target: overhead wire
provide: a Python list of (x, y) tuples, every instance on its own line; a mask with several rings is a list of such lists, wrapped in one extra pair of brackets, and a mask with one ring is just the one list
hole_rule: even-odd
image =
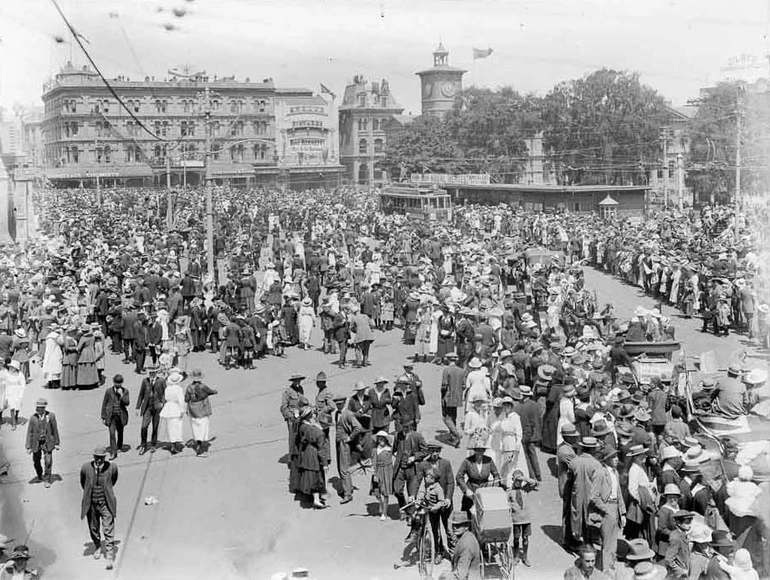
[(58, 4), (57, 0), (50, 0), (54, 6), (82, 51), (113, 97), (117, 100), (120, 105), (139, 126), (147, 133), (157, 140), (165, 142), (167, 139), (162, 138), (148, 128), (130, 109), (123, 101), (103, 74), (94, 60), (86, 49), (81, 40), (81, 38), (67, 18)]

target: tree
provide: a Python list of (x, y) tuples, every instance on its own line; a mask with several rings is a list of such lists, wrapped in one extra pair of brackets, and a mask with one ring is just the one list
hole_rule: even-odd
[(702, 202), (728, 203), (735, 191), (735, 180), (738, 120), (741, 115), (741, 191), (756, 191), (763, 187), (763, 172), (767, 170), (768, 147), (770, 94), (766, 91), (753, 91), (740, 82), (724, 82), (706, 90), (697, 102), (698, 107), (696, 115), (688, 123), (686, 134), (690, 144), (687, 159), (687, 183)]
[(431, 172), (440, 173), (453, 173), (462, 167), (462, 161), (459, 157), (457, 149), (450, 133), (442, 120), (431, 116), (417, 117), (411, 124), (407, 125), (391, 140), (386, 145), (384, 158), (379, 161), (379, 166), (388, 171), (390, 175), (396, 177), (403, 174)]
[(488, 172), (510, 174), (512, 178), (518, 176), (527, 156), (526, 139), (534, 136), (540, 129), (539, 99), (531, 95), (523, 96), (510, 86), (495, 90), (472, 87), (463, 91), (458, 97), (453, 108), (446, 116), (445, 122), (467, 165), (473, 172)]
[(542, 103), (542, 120), (544, 124), (544, 144), (547, 154), (560, 182), (574, 184), (594, 184), (599, 183), (625, 185), (639, 176), (639, 164), (658, 160), (660, 147), (659, 131), (666, 117), (666, 102), (654, 89), (641, 83), (638, 74), (602, 68), (585, 77), (560, 83), (547, 94)]

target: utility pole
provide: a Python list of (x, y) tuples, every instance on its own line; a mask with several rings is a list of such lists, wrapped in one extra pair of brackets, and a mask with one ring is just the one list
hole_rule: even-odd
[(215, 282), (216, 278), (214, 257), (215, 253), (214, 243), (213, 220), (213, 198), (210, 167), (211, 161), (210, 117), (211, 113), (210, 104), (210, 93), (208, 85), (204, 92), (204, 111), (205, 161), (206, 208), (206, 225), (208, 250), (207, 257), (207, 269), (212, 281)]
[(736, 106), (736, 143), (735, 166), (735, 182), (734, 205), (734, 239), (737, 243), (739, 236), (739, 216), (741, 188), (741, 162), (742, 118), (740, 107), (740, 92), (738, 93)]
[(668, 208), (669, 201), (668, 182), (668, 146), (668, 127), (661, 127), (661, 137), (663, 148), (663, 159), (662, 163), (663, 169), (663, 186), (664, 210)]
[(96, 180), (97, 200), (97, 204), (101, 207), (101, 192), (100, 185), (99, 170), (98, 166), (100, 163), (99, 157), (98, 134), (94, 141), (95, 145), (95, 154), (97, 161), (97, 168), (95, 174)]
[(681, 152), (677, 154), (677, 186), (678, 206), (680, 211), (684, 210), (683, 209), (683, 193), (684, 189), (683, 162), (683, 157)]
[(170, 230), (173, 226), (173, 213), (174, 215), (173, 202), (171, 188), (171, 167), (169, 151), (165, 149), (166, 182), (167, 214), (166, 218), (167, 224), (167, 229)]

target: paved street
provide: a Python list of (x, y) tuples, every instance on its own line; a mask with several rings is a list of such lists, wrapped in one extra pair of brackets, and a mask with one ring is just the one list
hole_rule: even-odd
[[(54, 471), (62, 478), (50, 489), (26, 483), (34, 476), (30, 458), (23, 452), (25, 426), (14, 432), (3, 425), (3, 441), (12, 463), (12, 473), (2, 488), (4, 528), (21, 541), (28, 535), (36, 564), (45, 570), (45, 577), (57, 579), (118, 577), (122, 579), (231, 578), (268, 578), (274, 573), (304, 566), (319, 580), (342, 578), (417, 579), (416, 567), (398, 568), (406, 527), (396, 520), (381, 522), (376, 514), (376, 499), (368, 496), (369, 475), (358, 474), (354, 502), (341, 506), (333, 493), (329, 510), (303, 509), (287, 491), (288, 467), (279, 461), (287, 450), (286, 427), (277, 409), (289, 375), (297, 371), (308, 375), (305, 392), (311, 400), (316, 393), (313, 378), (320, 369), (328, 374), (333, 393), (347, 393), (356, 379), (370, 382), (380, 373), (393, 380), (411, 351), (400, 343), (400, 331), (376, 334), (370, 368), (339, 371), (323, 353), (289, 350), (286, 360), (270, 357), (253, 371), (221, 371), (211, 354), (191, 354), (191, 367), (201, 367), (205, 382), (221, 392), (213, 398), (212, 432), (215, 437), (209, 458), (199, 459), (189, 449), (174, 458), (165, 451), (139, 456), (134, 449), (139, 439), (139, 420), (133, 414), (125, 436), (132, 449), (119, 457), (117, 537), (120, 543), (115, 573), (83, 554), (89, 544), (87, 525), (79, 520), (80, 490), (77, 473), (81, 464), (90, 459), (93, 448), (108, 441), (107, 430), (98, 419), (103, 389), (87, 392), (43, 391), (39, 377), (27, 389), (23, 414), (28, 417), (38, 396), (46, 396), (59, 421), (63, 448), (54, 457)], [(526, 579), (559, 577), (572, 560), (558, 545), (560, 507), (554, 478), (547, 474), (540, 490), (527, 496), (536, 516), (530, 553), (534, 569), (517, 568), (517, 578)], [(588, 287), (597, 291), (600, 303), (613, 302), (620, 318), (627, 318), (638, 303), (651, 309), (655, 302), (602, 273), (587, 270)], [(713, 348), (722, 367), (733, 352), (742, 347), (743, 336), (719, 338), (699, 333), (700, 321), (675, 318), (678, 338), (687, 342), (689, 356)], [(427, 401), (420, 428), (429, 441), (443, 428), (439, 411), (439, 367), (423, 364), (416, 369), (424, 381)], [(134, 405), (140, 381), (116, 356), (109, 357), (107, 376), (123, 371)], [(466, 451), (447, 449), (444, 454), (456, 469)], [(156, 505), (144, 505), (149, 495), (159, 499)], [(391, 515), (396, 518), (395, 498), (391, 498)], [(541, 456), (541, 465), (552, 461), (552, 456)], [(328, 474), (334, 483), (334, 466)]]

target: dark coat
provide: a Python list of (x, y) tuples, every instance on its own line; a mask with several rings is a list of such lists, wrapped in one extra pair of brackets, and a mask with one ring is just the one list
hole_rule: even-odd
[(144, 414), (148, 409), (155, 412), (160, 412), (165, 402), (165, 393), (166, 383), (163, 378), (157, 377), (153, 381), (150, 377), (146, 377), (142, 381), (136, 407), (140, 414)]
[(35, 412), (29, 419), (26, 440), (26, 449), (36, 452), (41, 450), (40, 441), (41, 437), (45, 437), (44, 451), (48, 453), (52, 452), (54, 448), (60, 444), (60, 440), (56, 418), (53, 413), (46, 411), (45, 414), (48, 420), (44, 422)]
[(542, 419), (540, 407), (533, 399), (529, 398), (520, 406), (519, 411), (522, 427), (522, 443), (536, 443), (541, 441), (542, 427)]
[[(115, 391), (114, 387), (110, 387), (105, 391), (103, 401), (101, 412), (101, 420), (107, 422), (111, 421), (113, 405), (118, 396)], [(127, 389), (123, 387), (119, 402), (120, 406), (120, 419), (123, 426), (127, 425), (129, 421), (128, 407), (130, 403), (129, 393)]]
[(373, 431), (382, 428), (386, 429), (390, 422), (390, 415), (389, 406), (392, 402), (390, 390), (386, 388), (379, 395), (376, 389), (373, 388), (368, 391), (368, 399), (370, 403), (371, 423)]
[[(94, 484), (96, 477), (94, 462), (87, 462), (81, 467), (80, 476), (80, 483), (83, 490), (81, 505), (81, 519), (85, 518), (91, 506), (91, 498)], [(107, 506), (112, 515), (116, 517), (117, 511), (117, 505), (115, 493), (113, 488), (117, 481), (118, 477), (118, 469), (117, 465), (105, 460), (101, 467), (101, 472), (105, 474), (104, 483), (103, 487)]]

